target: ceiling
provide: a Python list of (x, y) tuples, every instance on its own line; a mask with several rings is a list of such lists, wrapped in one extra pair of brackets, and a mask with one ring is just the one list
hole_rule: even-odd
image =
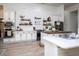
[(73, 5), (77, 4), (79, 3), (41, 3), (41, 4), (54, 6), (59, 7), (57, 6), (64, 5), (65, 9), (66, 8)]

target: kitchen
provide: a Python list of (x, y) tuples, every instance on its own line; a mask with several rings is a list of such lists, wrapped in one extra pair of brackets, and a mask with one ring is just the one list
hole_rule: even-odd
[[(1, 13), (0, 18), (2, 19), (1, 21), (3, 22), (0, 26), (3, 24), (3, 27), (0, 29), (2, 33), (1, 34), (2, 41), (1, 41), (2, 43), (0, 44), (5, 46), (1, 47), (5, 49), (3, 50), (6, 50), (7, 53), (5, 54), (4, 52), (4, 55), (9, 55), (6, 49), (8, 49), (9, 45), (13, 46), (12, 45), (12, 44), (16, 46), (13, 47), (17, 46), (16, 44), (18, 43), (19, 46), (22, 41), (22, 45), (24, 41), (24, 46), (26, 42), (27, 45), (26, 46), (26, 49), (28, 49), (27, 47), (28, 43), (30, 45), (32, 45), (33, 42), (37, 42), (33, 44), (38, 44), (41, 50), (42, 47), (43, 49), (43, 50), (48, 48), (44, 47), (45, 45), (46, 47), (46, 43), (44, 46), (45, 41), (43, 40), (47, 35), (47, 37), (54, 36), (60, 36), (60, 37), (64, 35), (64, 34), (69, 36), (69, 35), (73, 34), (71, 35), (74, 36), (75, 29), (74, 31), (72, 30), (73, 28), (68, 28), (68, 24), (69, 26), (70, 24), (66, 22), (69, 22), (65, 20), (64, 17), (65, 17), (64, 12), (65, 12), (64, 8), (66, 7), (67, 10), (65, 11), (71, 11), (67, 9), (69, 8), (69, 6), (78, 5), (76, 4), (61, 4), (45, 3), (28, 3), (30, 4), (24, 3), (3, 3), (1, 4), (0, 4), (2, 8), (0, 10), (0, 15)], [(43, 53), (46, 53), (46, 51), (44, 52), (45, 51), (41, 52), (42, 54), (42, 56), (46, 55)], [(39, 56), (37, 51), (36, 50), (36, 54)], [(19, 55), (17, 54), (12, 54), (15, 55)], [(14, 51), (9, 51), (12, 52)], [(76, 26), (75, 24), (74, 28), (75, 26)], [(77, 27), (76, 29), (78, 29)], [(31, 47), (30, 49), (32, 49)], [(29, 55), (31, 55), (30, 53)], [(65, 24), (67, 25), (64, 25)], [(5, 31), (2, 31), (3, 30)], [(28, 52), (29, 54), (29, 51)]]

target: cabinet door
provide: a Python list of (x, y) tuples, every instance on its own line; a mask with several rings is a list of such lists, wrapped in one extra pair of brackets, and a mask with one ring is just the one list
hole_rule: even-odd
[(43, 33), (41, 33), (41, 43), (42, 45), (44, 41), (43, 38), (45, 36), (47, 36), (47, 34)]
[(36, 32), (32, 32), (32, 40), (36, 40), (37, 37)]
[(16, 41), (20, 41), (21, 39), (22, 33), (20, 32), (16, 32), (16, 36), (15, 34), (16, 38)]
[(22, 33), (21, 39), (24, 40), (28, 39), (26, 38), (26, 34), (27, 33), (23, 32)]
[(31, 40), (31, 32), (27, 32), (27, 40)]

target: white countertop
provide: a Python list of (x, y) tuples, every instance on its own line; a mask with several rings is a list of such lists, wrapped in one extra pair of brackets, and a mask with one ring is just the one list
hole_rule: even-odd
[(69, 39), (57, 37), (51, 36), (44, 36), (43, 39), (45, 40), (58, 46), (61, 48), (67, 49), (72, 48), (79, 47), (79, 39)]

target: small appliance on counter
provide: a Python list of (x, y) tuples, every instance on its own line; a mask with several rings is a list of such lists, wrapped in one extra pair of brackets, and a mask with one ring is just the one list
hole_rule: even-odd
[(11, 22), (6, 22), (5, 25), (5, 27), (7, 27), (11, 28), (13, 25), (13, 23)]
[(55, 23), (55, 29), (59, 31), (63, 31), (63, 22), (59, 21), (55, 21), (54, 25)]

